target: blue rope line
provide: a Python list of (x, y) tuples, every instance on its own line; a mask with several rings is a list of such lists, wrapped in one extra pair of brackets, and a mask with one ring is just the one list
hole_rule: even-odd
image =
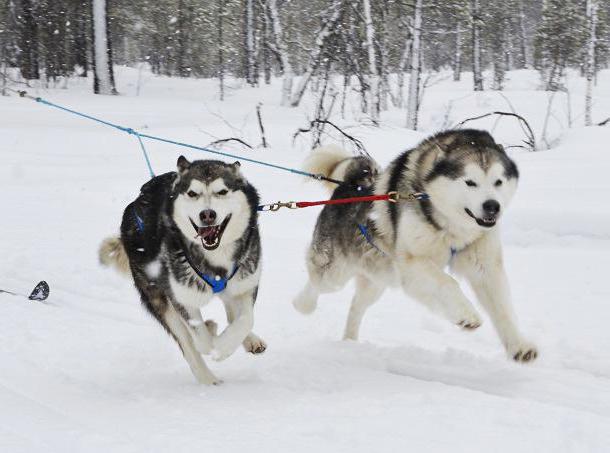
[(151, 165), (149, 157), (142, 139), (140, 134), (136, 131), (135, 134), (138, 140), (149, 172), (151, 177), (151, 179), (155, 177), (155, 175)]
[(106, 125), (127, 133), (131, 135), (135, 135), (138, 139), (151, 176), (154, 177), (154, 173), (151, 166), (149, 158), (141, 138), (145, 138), (196, 150), (218, 155), (225, 157), (253, 163), (313, 178), (318, 179), (322, 179), (340, 183), (339, 181), (335, 181), (322, 176), (300, 170), (258, 160), (219, 151), (182, 142), (146, 134), (140, 133), (131, 128), (112, 123), (90, 115), (76, 111), (71, 109), (51, 102), (39, 97), (35, 97), (34, 100), (39, 103), (62, 110), (69, 113)]

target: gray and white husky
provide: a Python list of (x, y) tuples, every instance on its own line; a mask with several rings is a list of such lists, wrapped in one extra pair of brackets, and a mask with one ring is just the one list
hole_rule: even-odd
[[(257, 354), (266, 350), (265, 342), (252, 333), (253, 321), (253, 307), (256, 299), (260, 277), (261, 249), (257, 220), (258, 195), (255, 189), (241, 174), (238, 162), (231, 164), (211, 160), (189, 161), (181, 155), (177, 163), (177, 170), (154, 178), (143, 186), (137, 199), (124, 210), (120, 237), (111, 237), (102, 242), (99, 253), (100, 261), (132, 276), (144, 306), (176, 341), (197, 380), (205, 384), (216, 384), (220, 382), (206, 366), (201, 354), (210, 354), (216, 360), (222, 360), (232, 354), (242, 342), (246, 351)], [(217, 334), (217, 326), (212, 320), (204, 321), (200, 311), (216, 294), (224, 304), (229, 324), (221, 334)]]
[(392, 202), (387, 201), (325, 206), (318, 218), (307, 257), (309, 282), (292, 303), (301, 313), (310, 313), (315, 309), (319, 294), (337, 291), (355, 277), (356, 291), (351, 304), (344, 335), (345, 339), (357, 339), (361, 322), (366, 309), (377, 300), (388, 286), (401, 286), (405, 293), (429, 307), (463, 329), (474, 329), (480, 326), (481, 319), (455, 279), (445, 271), (446, 267), (468, 281), (481, 304), (488, 313), (510, 357), (517, 361), (526, 362), (537, 358), (537, 349), (519, 332), (510, 303), (509, 286), (503, 264), (502, 249), (497, 223), (508, 205), (517, 187), (518, 170), (515, 164), (487, 132), (475, 130), (457, 130), (440, 133), (425, 140), (416, 147), (401, 154), (382, 172), (370, 158), (355, 157), (336, 147), (324, 147), (313, 152), (304, 165), (308, 172), (325, 175), (345, 182), (334, 189), (333, 198), (394, 192), (404, 195), (423, 192), (429, 196), (421, 200)]

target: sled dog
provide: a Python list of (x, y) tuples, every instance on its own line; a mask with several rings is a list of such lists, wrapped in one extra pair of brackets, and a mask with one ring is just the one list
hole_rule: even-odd
[(344, 339), (357, 340), (361, 322), (367, 308), (377, 300), (388, 286), (400, 286), (404, 292), (463, 329), (476, 329), (481, 325), (481, 319), (455, 279), (445, 271), (446, 267), (469, 283), (482, 306), (487, 312), (509, 356), (516, 361), (527, 362), (537, 358), (537, 348), (522, 336), (511, 307), (509, 287), (503, 264), (501, 241), (497, 225), (515, 192), (519, 176), (517, 166), (487, 132), (476, 130), (453, 130), (431, 136), (412, 149), (402, 153), (383, 171), (368, 157), (356, 157), (334, 146), (315, 149), (305, 163), (305, 171), (344, 181), (333, 190), (332, 199), (395, 192), (403, 196), (415, 193), (425, 194), (418, 200), (385, 201), (325, 206), (319, 215), (306, 259), (309, 281), (293, 302), (296, 309), (305, 314), (314, 312), (319, 295), (340, 290), (351, 278), (355, 279), (356, 291), (352, 301), (344, 333)]
[[(177, 162), (177, 170), (154, 178), (143, 186), (137, 199), (125, 208), (119, 236), (105, 239), (100, 246), (99, 255), (101, 263), (131, 275), (144, 306), (177, 342), (196, 379), (203, 384), (216, 384), (220, 382), (205, 364), (202, 355), (211, 355), (214, 360), (223, 360), (233, 353), (241, 343), (248, 352), (260, 354), (267, 348), (265, 342), (252, 333), (253, 313), (260, 277), (261, 247), (257, 221), (258, 193), (240, 172), (239, 163), (229, 164), (212, 160), (189, 161), (181, 155)], [(211, 320), (204, 321), (200, 309), (214, 297), (218, 296), (223, 301), (229, 325), (222, 333), (217, 334), (217, 325)]]

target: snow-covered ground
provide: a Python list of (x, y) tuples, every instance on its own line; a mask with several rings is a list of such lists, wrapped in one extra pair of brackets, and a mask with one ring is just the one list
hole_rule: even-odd
[[(266, 354), (254, 358), (241, 350), (223, 363), (211, 363), (212, 370), (226, 382), (218, 387), (197, 386), (176, 345), (141, 308), (131, 283), (97, 263), (97, 247), (102, 238), (117, 232), (122, 211), (148, 176), (135, 138), (21, 98), (0, 98), (0, 194), (0, 287), (27, 293), (36, 281), (46, 278), (53, 290), (46, 305), (0, 293), (0, 452), (241, 452), (363, 452), (378, 451), (443, 452), (610, 452), (610, 177), (610, 127), (581, 128), (583, 79), (570, 78), (574, 129), (568, 130), (566, 97), (556, 96), (547, 138), (557, 146), (534, 154), (511, 148), (522, 172), (521, 188), (503, 223), (507, 265), (521, 327), (540, 348), (540, 359), (528, 367), (508, 361), (488, 321), (475, 332), (465, 333), (433, 315), (397, 291), (388, 292), (365, 316), (360, 343), (339, 342), (352, 289), (324, 298), (313, 317), (297, 315), (290, 303), (306, 276), (303, 258), (318, 208), (261, 214), (265, 266), (256, 311), (255, 331), (270, 344)], [(296, 167), (309, 149), (308, 137), (292, 142), (293, 131), (306, 124), (313, 96), (297, 109), (279, 107), (280, 83), (256, 89), (233, 85), (225, 102), (218, 102), (216, 81), (166, 79), (143, 72), (137, 97), (137, 70), (118, 68), (119, 97), (93, 96), (83, 81), (70, 81), (70, 88), (37, 91), (42, 97), (146, 132), (203, 145), (215, 139), (236, 135), (256, 145), (260, 143), (255, 108), (260, 100), (270, 149), (243, 150), (231, 145), (232, 152)], [(394, 110), (382, 113), (383, 128), (359, 125), (355, 99), (348, 106), (348, 120), (336, 120), (359, 138), (382, 164), (429, 133), (475, 115), (494, 110), (510, 110), (506, 98), (541, 134), (548, 94), (537, 90), (538, 79), (533, 71), (510, 72), (506, 92), (472, 93), (470, 76), (458, 84), (442, 78), (424, 92), (421, 133), (403, 129), (404, 111)], [(244, 163), (243, 170), (267, 201), (319, 198), (326, 195), (320, 187), (288, 174)], [(201, 159), (207, 155), (157, 143), (147, 143), (156, 172), (172, 171), (178, 154)], [(505, 145), (518, 144), (524, 135), (512, 119), (487, 119), (470, 125), (490, 128)], [(594, 120), (610, 116), (610, 71), (603, 71), (595, 92)], [(219, 303), (211, 304), (206, 317), (225, 320)]]

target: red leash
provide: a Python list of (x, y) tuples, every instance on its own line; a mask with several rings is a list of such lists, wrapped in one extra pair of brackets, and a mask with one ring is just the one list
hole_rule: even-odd
[(387, 201), (395, 203), (401, 200), (409, 201), (418, 200), (425, 200), (429, 198), (428, 194), (419, 192), (403, 195), (396, 192), (391, 192), (381, 195), (374, 195), (358, 197), (343, 198), (327, 200), (313, 201), (300, 201), (278, 202), (270, 204), (258, 206), (258, 211), (277, 211), (281, 208), (297, 209), (321, 205), (335, 205), (362, 202), (383, 201)]

